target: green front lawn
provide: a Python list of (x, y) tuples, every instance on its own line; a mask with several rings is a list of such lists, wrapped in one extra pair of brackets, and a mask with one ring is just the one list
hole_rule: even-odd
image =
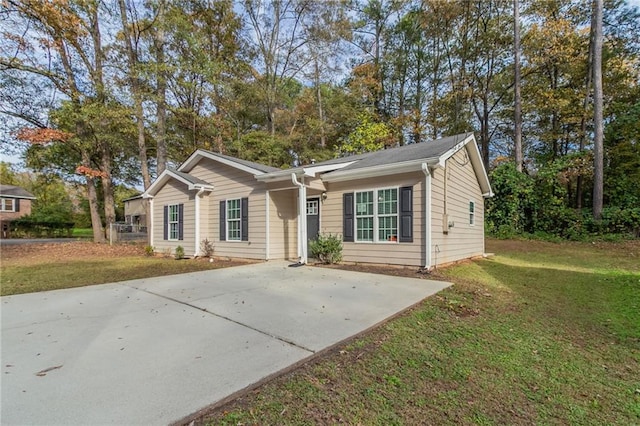
[(268, 384), (212, 414), (205, 422), (212, 424), (378, 424), (640, 424), (640, 242), (585, 244), (560, 244), (526, 241), (488, 241), (487, 250), (497, 252), (496, 256), (485, 260), (467, 263), (439, 271), (440, 277), (455, 282), (454, 286), (429, 299), (415, 309), (324, 357)]

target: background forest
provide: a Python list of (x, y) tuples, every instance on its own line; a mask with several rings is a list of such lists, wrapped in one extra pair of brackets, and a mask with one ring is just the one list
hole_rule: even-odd
[[(93, 224), (94, 240), (105, 240), (102, 227), (117, 220), (119, 201), (132, 193), (131, 187), (146, 188), (165, 168), (177, 165), (196, 149), (202, 148), (282, 168), (347, 154), (412, 143), (426, 143), (434, 138), (473, 130), (497, 196), (487, 202), (487, 230), (496, 235), (539, 234), (578, 239), (593, 234), (626, 234), (640, 231), (640, 12), (630, 2), (604, 0), (601, 67), (593, 67), (597, 43), (593, 3), (574, 0), (448, 0), (191, 0), (179, 1), (87, 0), (5, 1), (0, 4), (0, 114), (4, 123), (0, 141), (3, 154), (20, 155), (31, 174), (19, 174), (5, 163), (2, 168), (2, 183), (16, 182), (40, 194), (33, 215), (69, 214), (60, 220), (73, 220), (71, 210), (53, 206), (67, 197), (88, 212), (81, 220)], [(594, 69), (602, 70), (604, 141), (602, 209), (592, 210), (598, 149), (593, 148), (599, 131), (594, 125)], [(516, 92), (521, 100), (521, 136), (516, 115)]]

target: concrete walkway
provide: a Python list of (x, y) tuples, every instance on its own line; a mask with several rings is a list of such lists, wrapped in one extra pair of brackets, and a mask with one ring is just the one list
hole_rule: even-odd
[(373, 326), (398, 312), (447, 287), (448, 283), (310, 267), (290, 268), (283, 262), (270, 262), (225, 269), (65, 290), (1, 297), (1, 424), (76, 425), (118, 424), (162, 425), (177, 421), (322, 350)]

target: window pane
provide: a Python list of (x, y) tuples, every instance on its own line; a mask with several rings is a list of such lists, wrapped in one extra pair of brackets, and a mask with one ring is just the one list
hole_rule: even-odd
[(373, 218), (357, 218), (357, 241), (373, 241)]
[(356, 216), (362, 216), (373, 215), (373, 191), (369, 191), (367, 192), (360, 192), (356, 193)]
[(227, 203), (227, 218), (230, 220), (236, 219), (240, 219), (240, 199), (236, 199), (232, 200), (228, 200)]
[(378, 217), (378, 237), (379, 241), (397, 241), (397, 216), (392, 216)]
[(397, 189), (388, 189), (384, 190), (378, 190), (378, 215), (397, 214)]
[(232, 220), (234, 221), (229, 221), (228, 226), (228, 240), (240, 240), (241, 235), (239, 234), (241, 233), (240, 228), (240, 221), (238, 220)]

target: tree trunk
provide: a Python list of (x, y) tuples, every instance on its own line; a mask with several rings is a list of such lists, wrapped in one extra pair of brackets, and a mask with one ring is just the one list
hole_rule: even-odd
[(157, 175), (159, 175), (166, 169), (167, 157), (166, 134), (166, 94), (167, 82), (165, 66), (165, 59), (164, 46), (165, 42), (164, 21), (164, 1), (160, 1), (158, 15), (158, 28), (155, 43), (157, 71), (156, 105), (157, 125), (156, 129), (157, 159)]
[[(581, 131), (579, 145), (579, 150), (580, 152), (584, 151), (587, 134), (586, 128), (587, 124), (587, 110), (589, 102), (593, 72), (594, 30), (593, 25), (591, 25), (590, 36), (588, 59), (588, 66), (585, 84), (585, 96), (583, 102), (583, 112), (581, 120)], [(575, 204), (578, 211), (582, 209), (583, 199), (583, 178), (582, 174), (577, 175)], [(593, 19), (593, 13), (592, 15), (592, 21)]]
[[(94, 178), (87, 176), (86, 179), (86, 185), (87, 199), (89, 203), (90, 216), (92, 225), (93, 236), (94, 242), (101, 243), (105, 242), (105, 235), (103, 231), (101, 218), (99, 213), (97, 195), (96, 187)], [(83, 149), (81, 153), (82, 159), (82, 165), (88, 168), (91, 168), (90, 158), (88, 153)]]
[(115, 205), (113, 187), (111, 175), (111, 155), (109, 147), (102, 143), (101, 152), (101, 168), (103, 173), (105, 174), (101, 179), (103, 191), (106, 236), (109, 240), (111, 231), (111, 224), (115, 223), (116, 216), (115, 211)]
[[(146, 149), (146, 145), (144, 123), (144, 113), (143, 109), (141, 87), (137, 70), (138, 66), (138, 57), (137, 52), (133, 45), (131, 32), (130, 32), (125, 0), (118, 0), (125, 43), (129, 65), (128, 77), (129, 77), (130, 86), (134, 101), (134, 107), (136, 118), (139, 159), (141, 164), (141, 171), (144, 188), (147, 189), (150, 185), (150, 179)], [(106, 207), (106, 199), (105, 201), (105, 209)]]
[(516, 168), (518, 172), (522, 172), (523, 162), (522, 139), (522, 123), (521, 100), (520, 52), (520, 28), (519, 5), (519, 0), (514, 0), (514, 153)]
[(593, 5), (595, 9), (592, 25), (594, 25), (593, 79), (594, 91), (594, 177), (593, 200), (593, 217), (597, 220), (601, 219), (603, 207), (603, 171), (604, 167), (603, 148), (604, 127), (603, 118), (603, 93), (602, 70), (603, 20), (603, 0), (594, 0)]
[(325, 149), (326, 145), (325, 122), (324, 111), (322, 102), (322, 98), (320, 80), (320, 75), (319, 66), (317, 58), (315, 58), (315, 77), (316, 93), (318, 108), (318, 116), (320, 123), (320, 147)]

